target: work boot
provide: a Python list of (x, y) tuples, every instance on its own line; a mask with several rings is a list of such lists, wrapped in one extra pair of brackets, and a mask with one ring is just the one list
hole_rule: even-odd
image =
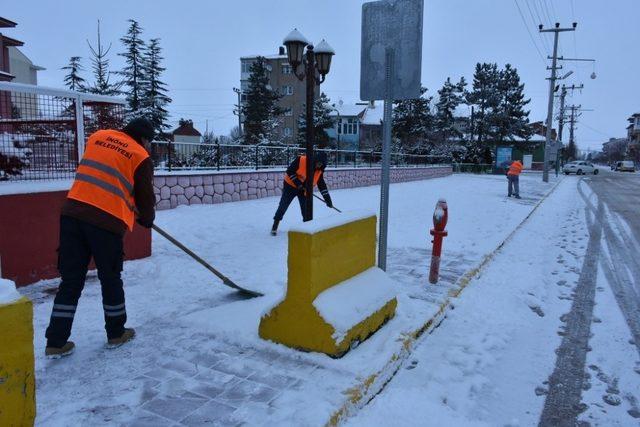
[(280, 221), (275, 219), (271, 230), (271, 234), (272, 236), (276, 236), (278, 227)]
[(51, 359), (57, 359), (62, 357), (67, 356), (73, 353), (75, 348), (75, 343), (68, 341), (61, 347), (46, 346), (45, 353), (46, 358)]
[(116, 348), (121, 346), (127, 342), (132, 340), (135, 336), (135, 330), (132, 328), (125, 328), (124, 332), (121, 337), (109, 339), (107, 344), (107, 348), (112, 349)]
[(517, 199), (521, 199), (522, 198), (518, 195), (515, 195), (516, 200)]

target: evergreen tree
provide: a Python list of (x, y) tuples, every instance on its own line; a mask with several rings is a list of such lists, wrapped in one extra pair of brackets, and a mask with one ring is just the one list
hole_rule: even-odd
[(276, 104), (281, 96), (275, 91), (269, 88), (269, 81), (265, 58), (259, 56), (251, 66), (247, 92), (246, 93), (246, 101), (242, 107), (241, 113), (244, 117), (244, 144), (257, 144), (266, 141), (274, 140), (275, 135), (275, 131), (279, 124), (278, 120), (284, 111)]
[(506, 64), (505, 68), (500, 71), (498, 84), (498, 88), (500, 95), (500, 102), (497, 107), (494, 116), (495, 122), (493, 128), (496, 142), (499, 143), (518, 137), (522, 139), (529, 139), (532, 132), (528, 119), (529, 111), (525, 111), (525, 107), (530, 101), (530, 99), (525, 99), (524, 92), (524, 84), (520, 84), (520, 78), (516, 69), (509, 64)]
[(498, 88), (500, 80), (500, 73), (495, 63), (477, 63), (473, 79), (472, 91), (467, 94), (467, 103), (478, 107), (475, 114), (472, 132), (476, 135), (478, 145), (483, 146), (488, 138), (490, 140), (495, 133), (494, 125), (496, 121), (495, 117), (501, 98)]
[(459, 105), (464, 102), (465, 88), (467, 84), (463, 76), (458, 83), (452, 83), (448, 77), (443, 86), (438, 92), (438, 100), (435, 106), (436, 111), (435, 116), (435, 130), (441, 142), (445, 142), (452, 138), (462, 138), (462, 134), (455, 125), (455, 111)]
[(144, 74), (145, 68), (144, 60), (145, 44), (141, 37), (142, 29), (136, 20), (131, 19), (127, 21), (131, 24), (130, 25), (126, 35), (120, 39), (126, 50), (122, 53), (117, 54), (125, 58), (125, 67), (118, 74), (123, 77), (122, 84), (127, 88), (126, 93), (126, 97), (128, 104), (128, 112), (131, 117), (139, 116), (142, 105), (142, 101), (143, 87), (146, 79)]
[(63, 70), (67, 70), (67, 73), (64, 79), (65, 86), (69, 88), (70, 90), (83, 92), (85, 90), (86, 80), (80, 76), (80, 72), (84, 70), (81, 64), (81, 57), (77, 56), (71, 57), (67, 66), (60, 68)]
[(392, 135), (400, 141), (401, 151), (412, 154), (426, 154), (431, 150), (430, 139), (434, 129), (434, 118), (431, 105), (433, 97), (425, 95), (428, 89), (421, 87), (421, 97), (414, 99), (409, 99), (396, 102), (394, 106), (392, 118)]
[[(330, 100), (325, 93), (321, 93), (320, 97), (315, 100), (313, 112), (314, 114), (314, 144), (319, 145), (325, 145), (329, 140), (328, 132), (326, 131), (334, 126), (334, 120), (331, 116)], [(302, 113), (298, 119), (298, 141), (303, 147), (306, 143), (306, 114)], [(304, 104), (303, 111), (306, 111), (306, 104)]]
[(144, 114), (154, 125), (157, 134), (170, 127), (167, 122), (168, 116), (167, 106), (172, 100), (167, 94), (168, 90), (166, 84), (161, 80), (162, 74), (166, 69), (162, 65), (162, 60), (160, 42), (158, 37), (150, 40), (148, 45), (143, 52), (143, 70), (142, 75), (144, 79), (142, 86), (140, 104)]
[(92, 57), (92, 68), (94, 76), (94, 82), (91, 86), (87, 88), (88, 92), (104, 95), (115, 95), (119, 94), (119, 85), (110, 82), (109, 60), (108, 60), (107, 56), (111, 48), (111, 44), (106, 48), (102, 45), (100, 31), (100, 22), (98, 19), (97, 41), (97, 45), (95, 49), (87, 40)]
[(563, 150), (563, 157), (565, 161), (572, 161), (577, 159), (578, 155), (577, 145), (576, 144), (574, 138), (570, 139), (568, 144), (565, 150)]

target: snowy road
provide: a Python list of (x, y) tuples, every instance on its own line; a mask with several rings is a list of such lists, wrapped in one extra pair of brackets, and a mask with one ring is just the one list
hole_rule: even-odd
[(481, 425), (530, 425), (551, 426), (596, 425), (618, 426), (638, 425), (640, 389), (639, 328), (640, 315), (638, 243), (640, 236), (638, 176), (604, 172), (596, 177), (568, 177), (499, 252), (483, 274), (463, 292), (455, 309), (436, 331), (425, 338), (405, 368), (349, 425), (364, 426), (385, 423), (398, 426)]

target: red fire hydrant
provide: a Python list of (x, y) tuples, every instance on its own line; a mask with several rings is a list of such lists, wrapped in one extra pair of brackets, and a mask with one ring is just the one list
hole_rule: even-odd
[(449, 234), (445, 230), (448, 218), (448, 209), (446, 200), (441, 198), (437, 202), (433, 217), (434, 228), (430, 230), (430, 234), (434, 236), (432, 241), (433, 245), (432, 251), (431, 262), (429, 277), (429, 282), (433, 284), (437, 283), (439, 276), (440, 260), (442, 247), (443, 237)]

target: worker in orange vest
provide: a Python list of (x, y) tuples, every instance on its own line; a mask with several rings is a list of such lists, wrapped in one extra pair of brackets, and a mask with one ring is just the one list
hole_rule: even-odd
[[(292, 201), (297, 197), (299, 201), (303, 219), (305, 216), (305, 205), (306, 197), (313, 197), (305, 194), (306, 170), (306, 154), (296, 158), (288, 167), (285, 175), (281, 198), (275, 215), (271, 233), (275, 237), (279, 224)], [(334, 207), (324, 179), (323, 174), (327, 164), (327, 156), (325, 152), (320, 151), (315, 153), (315, 164), (313, 180), (313, 184), (317, 186), (320, 191), (323, 198), (328, 207)]]
[(519, 190), (519, 176), (522, 171), (523, 167), (522, 163), (518, 160), (514, 160), (511, 164), (508, 169), (507, 173), (508, 183), (508, 197), (512, 197), (512, 193), (516, 199), (520, 199)]
[(132, 328), (125, 328), (126, 319), (125, 297), (121, 275), (123, 264), (123, 237), (127, 229), (132, 231), (135, 221), (147, 228), (152, 227), (155, 216), (155, 198), (152, 185), (153, 175), (153, 164), (146, 148), (154, 136), (154, 125), (147, 119), (137, 118), (128, 123), (122, 130), (99, 130), (89, 137), (73, 183), (61, 212), (58, 263), (61, 280), (53, 305), (49, 326), (46, 331), (47, 344), (44, 354), (51, 359), (71, 354), (76, 346), (69, 339), (79, 298), (83, 289), (89, 264), (93, 257), (102, 289), (103, 307), (108, 348), (115, 348), (131, 340), (136, 333)]

